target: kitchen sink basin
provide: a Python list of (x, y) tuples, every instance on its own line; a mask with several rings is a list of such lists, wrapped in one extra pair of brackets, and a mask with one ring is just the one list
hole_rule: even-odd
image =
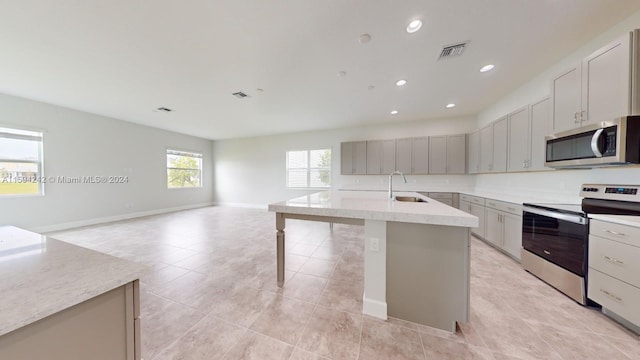
[(396, 201), (407, 202), (417, 202), (426, 203), (428, 202), (423, 199), (418, 197), (408, 196), (396, 196), (395, 199)]

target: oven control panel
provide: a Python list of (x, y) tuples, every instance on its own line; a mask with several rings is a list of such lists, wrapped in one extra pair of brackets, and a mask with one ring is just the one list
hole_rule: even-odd
[(586, 198), (604, 199), (611, 200), (619, 200), (636, 202), (640, 202), (640, 185), (622, 185), (600, 184), (585, 184), (581, 186), (580, 196)]

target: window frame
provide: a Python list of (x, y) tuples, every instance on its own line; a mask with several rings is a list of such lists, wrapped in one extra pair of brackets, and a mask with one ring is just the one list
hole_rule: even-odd
[[(287, 150), (285, 154), (285, 181), (287, 189), (296, 190), (330, 190), (332, 187), (332, 174), (333, 152), (331, 147), (326, 147), (324, 148), (320, 148), (296, 150)], [(330, 163), (328, 167), (319, 167), (311, 166), (311, 152), (316, 151), (328, 151), (330, 152)], [(307, 164), (306, 168), (289, 168), (289, 154), (292, 152), (306, 152)], [(311, 186), (311, 175), (312, 171), (319, 171), (322, 170), (328, 170), (330, 182), (328, 186)], [(289, 172), (292, 170), (306, 170), (306, 186), (301, 187), (297, 186), (290, 186), (289, 179)]]
[[(45, 131), (42, 129), (31, 128), (17, 125), (0, 123), (0, 139), (5, 138), (23, 140), (28, 140), (37, 142), (38, 148), (37, 153), (38, 157), (38, 161), (31, 161), (19, 159), (5, 158), (0, 158), (0, 162), (31, 164), (36, 164), (36, 172), (34, 176), (27, 177), (29, 181), (37, 184), (37, 193), (0, 194), (0, 198), (25, 197), (43, 197), (45, 194), (45, 187), (46, 179), (44, 172), (44, 145)], [(11, 130), (19, 132), (33, 133), (31, 134), (10, 134)], [(4, 178), (0, 177), (0, 182), (2, 182)]]
[[(204, 167), (204, 154), (200, 152), (192, 150), (187, 150), (175, 147), (167, 147), (165, 150), (165, 164), (166, 168), (165, 175), (165, 182), (167, 190), (194, 189), (200, 189), (204, 187), (203, 181), (204, 179), (203, 175)], [(198, 180), (199, 186), (179, 186), (173, 187), (169, 186), (169, 171), (173, 169), (174, 170), (198, 170), (199, 174)], [(170, 167), (168, 163), (168, 159), (169, 155), (173, 155), (196, 158), (199, 164), (200, 169), (194, 168), (178, 168)]]

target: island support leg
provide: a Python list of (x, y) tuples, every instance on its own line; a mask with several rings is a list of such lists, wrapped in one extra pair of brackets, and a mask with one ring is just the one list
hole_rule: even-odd
[(285, 235), (284, 231), (285, 225), (285, 216), (281, 213), (276, 213), (277, 244), (277, 286), (282, 287), (284, 283), (285, 265)]
[(369, 315), (382, 319), (387, 319), (386, 283), (387, 229), (387, 221), (365, 220), (365, 249), (364, 258), (365, 272), (363, 302), (363, 313)]

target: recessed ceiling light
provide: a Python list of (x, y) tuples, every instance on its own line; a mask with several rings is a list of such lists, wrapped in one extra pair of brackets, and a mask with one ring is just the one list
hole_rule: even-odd
[(422, 21), (418, 20), (414, 20), (410, 22), (406, 29), (407, 32), (410, 33), (414, 33), (418, 31), (421, 27), (422, 25)]
[(456, 106), (456, 104), (452, 103), (450, 103), (446, 105), (446, 108), (452, 108)]
[(406, 84), (407, 82), (406, 80), (402, 79), (400, 81), (399, 79), (396, 83), (397, 86), (402, 86)]
[(393, 116), (394, 115), (398, 114), (398, 110), (394, 110), (390, 112)]
[(489, 64), (484, 66), (480, 69), (480, 72), (486, 72), (491, 70), (495, 67), (494, 66), (493, 64)]
[(359, 38), (359, 43), (362, 44), (368, 43), (371, 39), (371, 35), (364, 33), (366, 34), (362, 34)]

